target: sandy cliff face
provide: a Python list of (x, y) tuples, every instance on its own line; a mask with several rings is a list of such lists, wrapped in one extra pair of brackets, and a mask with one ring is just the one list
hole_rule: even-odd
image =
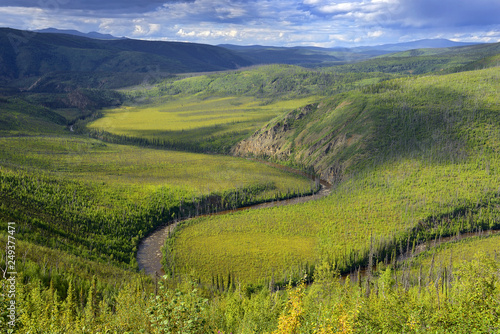
[(337, 183), (343, 179), (345, 170), (353, 161), (353, 155), (362, 143), (363, 136), (354, 132), (350, 124), (361, 116), (363, 108), (359, 103), (355, 104), (349, 101), (329, 101), (329, 102), (304, 106), (272, 121), (247, 139), (242, 141), (233, 148), (232, 153), (237, 156), (272, 157), (283, 161), (290, 160), (299, 165), (310, 166), (325, 179), (332, 183)]
[(289, 113), (282, 119), (270, 123), (263, 128), (252, 135), (249, 139), (241, 141), (233, 150), (233, 154), (240, 156), (254, 155), (255, 156), (267, 156), (277, 158), (281, 160), (287, 160), (292, 154), (292, 146), (290, 140), (295, 134), (297, 129), (294, 126), (294, 120), (300, 120), (306, 115), (310, 113), (315, 109), (315, 105), (309, 105)]

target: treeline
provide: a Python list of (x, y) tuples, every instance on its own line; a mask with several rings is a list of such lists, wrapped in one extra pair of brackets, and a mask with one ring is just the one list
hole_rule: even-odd
[(347, 251), (330, 259), (329, 263), (336, 266), (340, 273), (345, 274), (351, 273), (362, 268), (371, 268), (375, 263), (394, 264), (399, 256), (409, 257), (414, 254), (417, 246), (433, 242), (438, 244), (442, 238), (469, 233), (500, 229), (500, 212), (498, 208), (500, 204), (500, 192), (486, 194), (476, 202), (465, 202), (453, 207), (447, 212), (433, 215), (420, 221), (408, 231), (399, 235), (387, 236), (379, 238), (371, 238), (368, 247), (362, 251)]
[(307, 69), (290, 65), (269, 65), (250, 70), (206, 75), (182, 79), (169, 79), (157, 85), (153, 89), (132, 91), (127, 93), (130, 99), (140, 99), (145, 97), (188, 96), (192, 95), (207, 96), (217, 95), (222, 96), (253, 96), (268, 99), (284, 99), (315, 95), (326, 96), (353, 89), (359, 85), (364, 84), (363, 80), (372, 80), (377, 81), (392, 78), (390, 74), (376, 73), (352, 73), (342, 72), (332, 73), (326, 70), (320, 71)]
[[(144, 147), (157, 148), (190, 152), (197, 153), (214, 153), (229, 154), (233, 145), (243, 135), (239, 132), (230, 132), (220, 136), (211, 136), (202, 141), (192, 140), (194, 141), (181, 141), (168, 138), (163, 138), (159, 137), (155, 138), (151, 138), (139, 137), (115, 134), (102, 130), (82, 129), (81, 123), (77, 123), (78, 125), (77, 131), (87, 134), (89, 137), (101, 140), (106, 142), (119, 144), (134, 145)], [(88, 119), (83, 122), (85, 123), (90, 119)]]
[[(273, 184), (261, 185), (252, 185), (239, 189), (215, 192), (205, 195), (194, 195), (189, 192), (165, 187), (155, 192), (147, 199), (141, 202), (131, 202), (111, 194), (111, 201), (100, 203), (100, 194), (103, 190), (103, 185), (54, 177), (42, 173), (16, 172), (1, 168), (0, 173), (0, 198), (2, 202), (0, 209), (1, 226), (7, 230), (6, 221), (18, 222), (18, 238), (56, 249), (60, 249), (84, 258), (110, 262), (119, 265), (136, 266), (135, 255), (139, 241), (158, 226), (177, 220), (201, 214), (233, 209), (263, 201), (262, 194), (275, 188)], [(290, 192), (271, 196), (268, 200), (286, 198), (296, 195)]]
[[(434, 264), (428, 271), (416, 273), (405, 269), (406, 264), (399, 268), (381, 265), (376, 270), (358, 278), (340, 277), (336, 268), (326, 263), (320, 264), (314, 274), (314, 283), (307, 285), (303, 282), (294, 288), (276, 290), (271, 287), (250, 287), (236, 283), (223, 291), (207, 290), (189, 278), (173, 281), (166, 277), (155, 284), (133, 280), (124, 284), (111, 295), (102, 293), (99, 279), (94, 276), (85, 290), (76, 288), (71, 280), (62, 296), (51, 284), (47, 287), (36, 279), (26, 282), (21, 278), (18, 285), (16, 306), (19, 312), (14, 329), (18, 332), (83, 333), (120, 333), (131, 332), (154, 333), (369, 333), (377, 332), (390, 333), (495, 333), (500, 327), (500, 275), (500, 262), (497, 255), (477, 254), (471, 261), (458, 264)], [(2, 312), (0, 328), (8, 330), (6, 314)], [(5, 306), (9, 301), (2, 296), (0, 303)], [(2, 290), (6, 291), (6, 281), (2, 281)]]

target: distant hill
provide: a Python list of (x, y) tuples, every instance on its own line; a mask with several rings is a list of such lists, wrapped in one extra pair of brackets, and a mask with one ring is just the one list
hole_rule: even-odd
[[(0, 28), (0, 85), (14, 86), (24, 90), (63, 91), (67, 90), (68, 85), (91, 88), (115, 88), (138, 84), (150, 79), (161, 79), (171, 74), (197, 72), (223, 71), (258, 64), (291, 64), (306, 67), (329, 66), (355, 63), (399, 50), (411, 50), (393, 54), (397, 57), (443, 54), (459, 50), (483, 53), (483, 57), (492, 55), (481, 51), (482, 45), (461, 46), (465, 43), (458, 43), (446, 40), (424, 40), (412, 42), (377, 46), (352, 48), (284, 47), (223, 45), (219, 46), (191, 43), (135, 40), (94, 33), (85, 34), (72, 30), (49, 29), (42, 33)], [(427, 47), (415, 51), (415, 47)], [(378, 65), (374, 69), (382, 72)], [(469, 61), (480, 59), (477, 57)]]
[(370, 52), (354, 52), (350, 49), (346, 48), (339, 48), (331, 49), (315, 47), (280, 47), (253, 45), (251, 46), (242, 46), (227, 44), (217, 45), (223, 47), (236, 53), (257, 64), (271, 64), (308, 65), (315, 65), (325, 63), (332, 65), (341, 64), (347, 62), (363, 60), (375, 56)]
[(415, 49), (428, 48), (446, 48), (473, 45), (476, 43), (465, 43), (455, 42), (444, 39), (426, 39), (416, 41), (401, 43), (372, 46), (364, 46), (348, 48), (344, 47), (327, 48), (313, 47), (277, 47), (256, 45), (248, 46), (242, 46), (227, 44), (221, 44), (220, 46), (233, 51), (255, 63), (263, 64), (271, 64), (276, 63), (300, 65), (316, 65), (321, 64), (334, 65), (363, 60), (391, 53)]
[(356, 52), (381, 51), (388, 53), (393, 52), (405, 51), (414, 49), (433, 48), (445, 48), (463, 46), (480, 44), (478, 43), (474, 43), (456, 42), (445, 39), (424, 39), (415, 41), (399, 43), (379, 45), (373, 46), (365, 46), (357, 47), (350, 49)]
[(253, 64), (231, 51), (220, 47), (191, 43), (148, 41), (128, 39), (104, 40), (58, 33), (40, 33), (17, 30), (6, 28), (0, 28), (0, 83), (6, 84), (15, 80), (24, 80), (28, 78), (38, 78), (51, 73), (142, 73), (148, 73), (152, 76), (168, 73), (176, 73), (217, 71), (237, 68)]
[(102, 34), (97, 32), (93, 32), (85, 33), (75, 30), (62, 30), (54, 28), (46, 28), (48, 29), (35, 30), (35, 32), (42, 33), (56, 33), (73, 35), (78, 36), (91, 38), (96, 39), (109, 40), (124, 39), (124, 37), (116, 37), (110, 34)]
[[(442, 74), (494, 66), (497, 64), (494, 57), (488, 60), (488, 58), (500, 54), (500, 43), (487, 43), (483, 44), (452, 47), (415, 49), (388, 54), (363, 61), (339, 66), (331, 67), (329, 71), (335, 73), (361, 73), (375, 72), (407, 74), (420, 74), (432, 72), (439, 72)], [(476, 65), (468, 65), (474, 62), (479, 62)], [(480, 62), (479, 61), (486, 58), (486, 60)]]
[[(479, 60), (463, 66), (463, 67), (458, 70), (462, 71), (467, 71), (484, 69), (494, 67), (499, 67), (500, 65), (500, 52), (499, 54), (481, 59)], [(499, 44), (499, 49), (500, 47), (500, 42)]]
[(469, 56), (476, 56), (478, 59), (484, 57), (492, 55), (500, 52), (500, 43), (485, 43), (481, 44), (476, 44), (447, 47), (432, 48), (428, 47), (426, 48), (412, 49), (404, 51), (398, 52), (388, 55), (390, 57), (405, 57), (428, 56), (452, 56), (456, 55)]

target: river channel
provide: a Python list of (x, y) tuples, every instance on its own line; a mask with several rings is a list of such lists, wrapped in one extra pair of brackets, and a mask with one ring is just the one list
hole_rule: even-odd
[[(187, 219), (172, 222), (168, 225), (161, 226), (142, 240), (139, 245), (137, 255), (137, 261), (140, 270), (144, 270), (145, 273), (152, 276), (159, 275), (165, 275), (161, 264), (162, 254), (161, 249), (169, 235), (179, 223)], [(311, 195), (303, 196), (282, 200), (267, 202), (231, 210), (221, 211), (210, 215), (221, 215), (246, 210), (250, 210), (281, 206), (302, 203), (321, 198), (327, 196), (331, 190), (331, 186), (327, 181), (319, 180), (320, 190), (316, 193)], [(301, 175), (309, 177), (312, 181), (316, 181), (316, 177), (307, 174), (298, 170), (267, 162), (263, 162), (269, 165), (291, 172)], [(200, 215), (199, 217), (208, 215)]]

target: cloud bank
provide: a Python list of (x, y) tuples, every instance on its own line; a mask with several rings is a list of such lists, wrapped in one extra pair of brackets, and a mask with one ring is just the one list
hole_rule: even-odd
[(0, 25), (14, 28), (35, 30), (51, 27), (62, 29), (74, 29), (86, 32), (92, 31), (134, 38), (187, 41), (212, 44), (228, 43), (249, 45), (260, 44), (288, 46), (297, 45), (310, 45), (327, 47), (338, 46), (370, 45), (427, 38), (447, 38), (459, 41), (500, 42), (500, 0), (442, 0), (438, 1), (432, 0), (303, 0), (299, 1), (283, 0), (188, 0), (126, 0), (0, 0)]

